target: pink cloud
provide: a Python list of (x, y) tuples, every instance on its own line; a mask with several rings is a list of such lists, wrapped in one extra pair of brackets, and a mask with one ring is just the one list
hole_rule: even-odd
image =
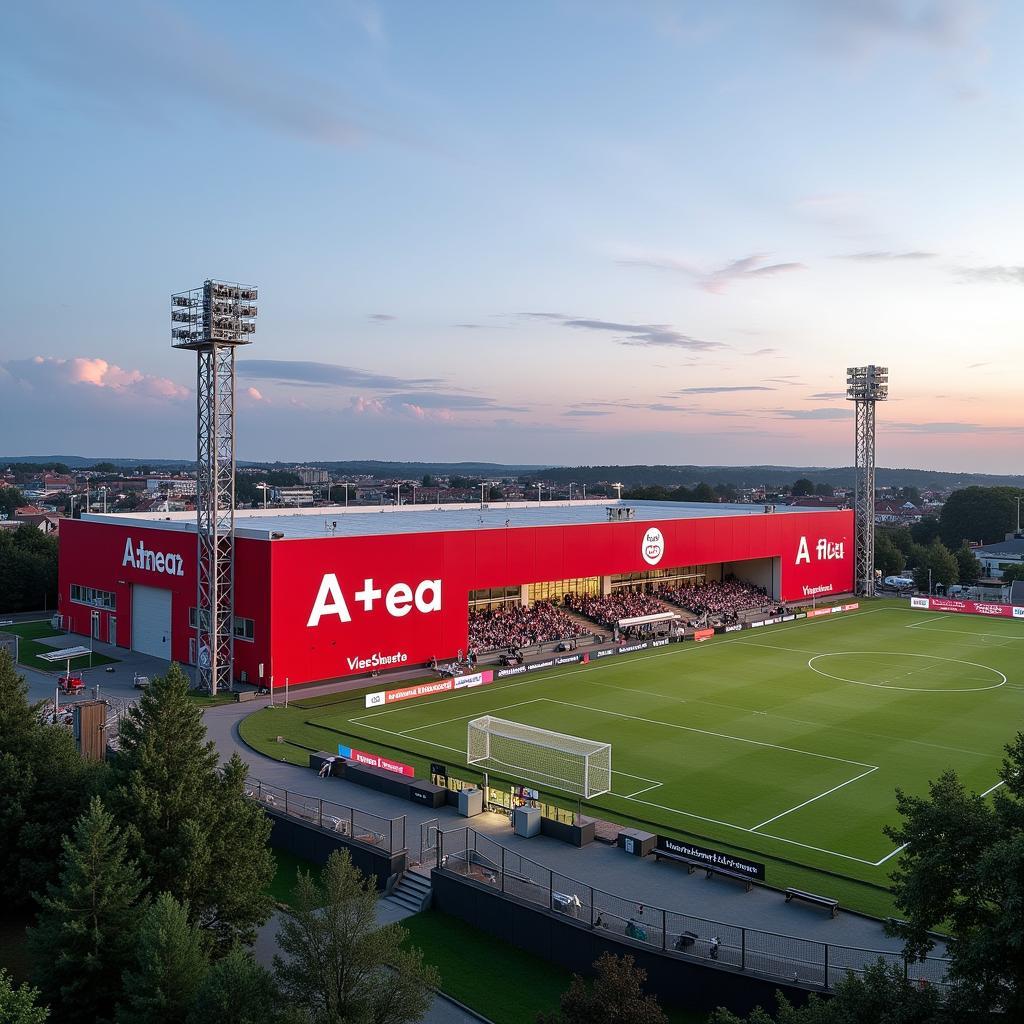
[(256, 402), (262, 402), (266, 401), (262, 393), (256, 387), (250, 387), (245, 390), (245, 395), (249, 398)]
[(33, 388), (49, 389), (59, 385), (84, 386), (139, 397), (185, 400), (190, 396), (190, 390), (168, 378), (147, 374), (137, 369), (126, 369), (98, 357), (85, 357), (63, 358), (37, 356), (30, 360), (12, 361), (5, 364), (6, 372), (16, 380)]

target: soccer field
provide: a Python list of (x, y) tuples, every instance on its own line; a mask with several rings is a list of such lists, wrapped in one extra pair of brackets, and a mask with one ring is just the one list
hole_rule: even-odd
[[(421, 699), (369, 710), (354, 702), (303, 710), (303, 725), (325, 742), (324, 726), (361, 742), (365, 747), (442, 761), (465, 766), (467, 722), (485, 714), (612, 744), (613, 790), (588, 804), (595, 812), (644, 821), (665, 829), (884, 885), (896, 852), (881, 827), (896, 820), (894, 788), (919, 793), (946, 768), (955, 768), (969, 786), (982, 793), (995, 787), (1003, 746), (1024, 722), (1024, 622), (910, 611), (906, 606), (874, 604), (857, 612), (763, 628), (506, 681), (448, 696)], [(554, 791), (547, 781), (523, 771), (510, 780)]]

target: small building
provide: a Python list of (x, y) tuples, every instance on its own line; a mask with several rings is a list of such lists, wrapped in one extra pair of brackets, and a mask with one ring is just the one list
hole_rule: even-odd
[(1010, 566), (1020, 566), (1024, 561), (1024, 534), (1009, 533), (1004, 540), (974, 548), (973, 552), (982, 564), (984, 575), (989, 578), (998, 579), (1002, 578), (1004, 569)]

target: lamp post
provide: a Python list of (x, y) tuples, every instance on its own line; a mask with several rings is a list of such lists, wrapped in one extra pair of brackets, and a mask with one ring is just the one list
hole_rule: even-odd
[(261, 490), (263, 494), (263, 509), (267, 511), (267, 492), (269, 488), (268, 484), (261, 482), (255, 485), (257, 489)]
[(75, 500), (79, 497), (75, 494), (71, 494), (70, 499), (70, 510), (71, 518), (74, 519), (74, 506)]
[(538, 492), (538, 506), (540, 506), (542, 501), (542, 484), (538, 482), (537, 486)]
[(396, 505), (400, 507), (401, 503), (400, 495), (401, 483), (396, 484)]
[(413, 491), (412, 504), (415, 505), (416, 503), (416, 497), (417, 485), (412, 483), (412, 493)]
[(568, 487), (568, 501), (571, 505), (572, 497), (572, 482), (569, 482)]
[(614, 483), (611, 485), (617, 489), (617, 500), (622, 501), (622, 493), (623, 485), (620, 481), (620, 483)]

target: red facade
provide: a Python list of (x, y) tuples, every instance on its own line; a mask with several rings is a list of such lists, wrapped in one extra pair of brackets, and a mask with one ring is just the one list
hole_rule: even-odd
[[(790, 602), (851, 592), (854, 583), (853, 512), (807, 512), (665, 520), (393, 534), (384, 536), (236, 541), (235, 613), (255, 622), (253, 640), (235, 640), (236, 672), (257, 680), (259, 664), (276, 685), (365, 673), (372, 668), (408, 666), (451, 657), (468, 646), (467, 605), (470, 590), (649, 570), (655, 568), (775, 559), (778, 596)], [(61, 532), (60, 607), (75, 632), (89, 633), (93, 608), (71, 601), (71, 584), (114, 592), (117, 609), (100, 611), (99, 639), (107, 640), (109, 615), (117, 615), (117, 644), (131, 646), (131, 588), (134, 583), (172, 590), (171, 658), (190, 662), (189, 608), (196, 606), (196, 542), (194, 533), (118, 523), (65, 522)], [(140, 540), (148, 550), (181, 559), (182, 576), (157, 571), (150, 559), (144, 566), (125, 564), (128, 541), (136, 554)]]

